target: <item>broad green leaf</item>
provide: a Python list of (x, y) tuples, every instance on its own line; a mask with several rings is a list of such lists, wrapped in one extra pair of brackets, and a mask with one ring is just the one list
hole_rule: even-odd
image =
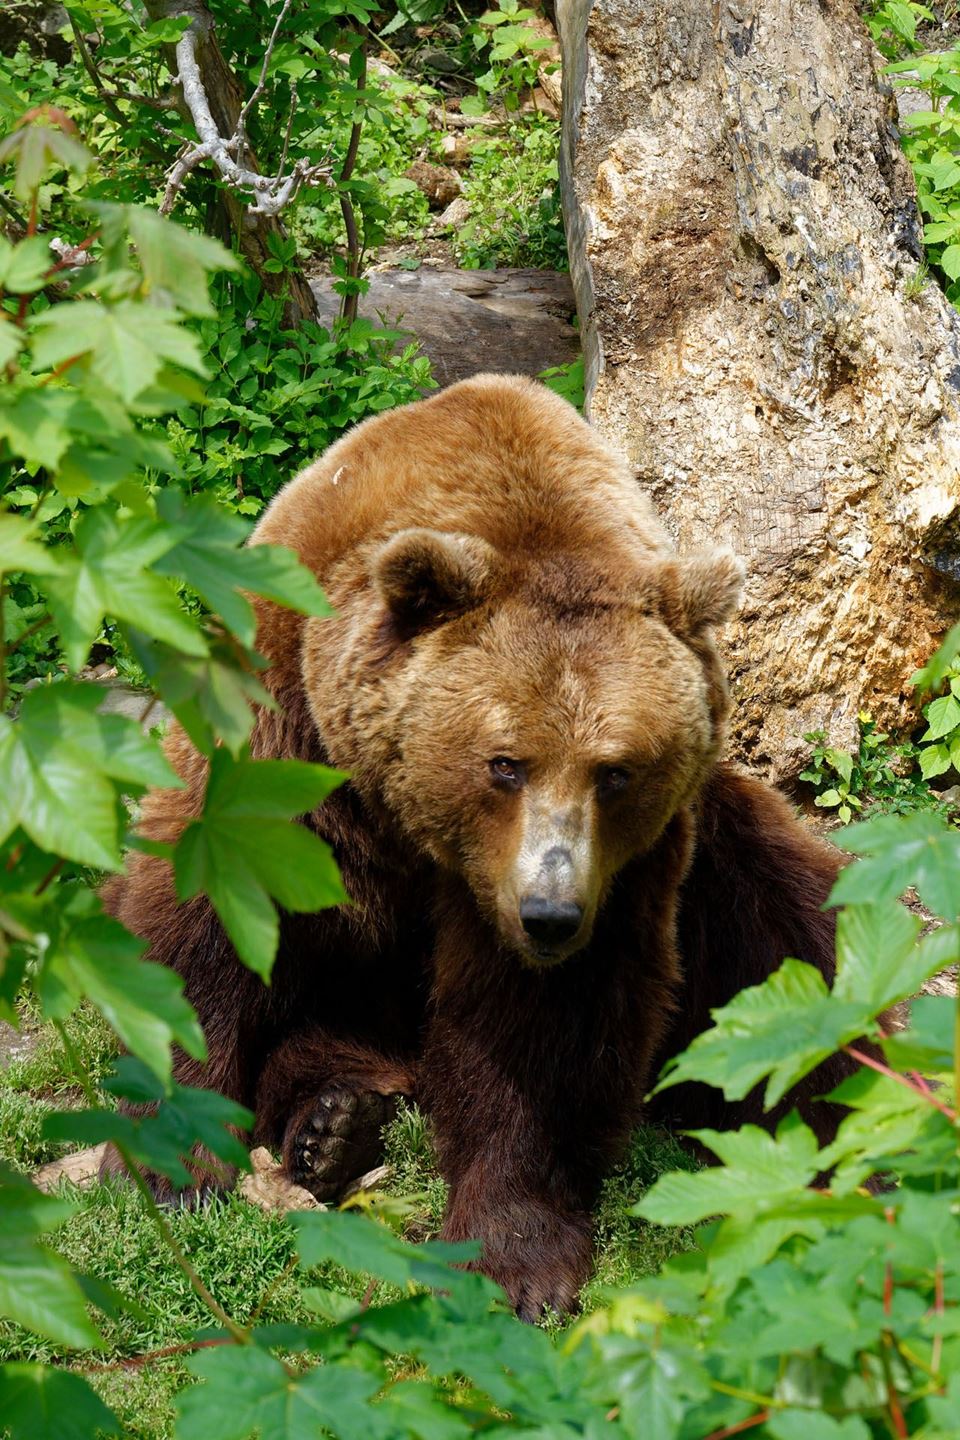
[(44, 1118), (43, 1135), (56, 1141), (75, 1140), (89, 1146), (112, 1140), (121, 1144), (130, 1152), (135, 1162), (168, 1177), (178, 1188), (196, 1184), (185, 1164), (198, 1144), (229, 1166), (250, 1169), (248, 1149), (237, 1135), (252, 1128), (254, 1117), (250, 1111), (214, 1091), (158, 1082), (156, 1074), (129, 1055), (117, 1061), (116, 1076), (108, 1077), (103, 1086), (109, 1092), (149, 1107), (142, 1115), (129, 1115), (109, 1109), (71, 1110), (56, 1112)]
[(119, 716), (102, 716), (94, 712), (101, 695), (93, 688), (66, 685), (37, 687), (25, 696), (16, 722), (0, 716), (0, 843), (19, 825), (43, 849), (86, 864), (118, 870), (121, 865), (119, 850), (120, 824), (116, 781), (140, 790), (151, 784), (178, 783), (155, 742), (142, 735), (136, 722)]
[(145, 671), (153, 688), (160, 693), (198, 749), (209, 756), (214, 751), (216, 741), (221, 740), (232, 755), (238, 756), (249, 738), (254, 719), (252, 705), (275, 708), (272, 698), (254, 674), (240, 667), (235, 649), (213, 638), (209, 655), (202, 657), (185, 656), (131, 627), (126, 631), (132, 650)]
[(175, 872), (178, 897), (183, 900), (203, 890), (210, 898), (243, 962), (266, 978), (270, 973), (278, 940), (278, 920), (270, 898), (288, 910), (308, 912), (347, 902), (331, 849), (305, 826), (292, 823), (293, 818), (311, 812), (345, 777), (341, 772), (299, 761), (233, 759), (221, 748), (212, 755), (203, 814), (186, 828), (176, 850)]
[(154, 566), (158, 573), (182, 577), (195, 589), (245, 645), (253, 645), (256, 623), (251, 605), (242, 590), (254, 592), (309, 615), (326, 616), (333, 612), (314, 576), (300, 564), (291, 551), (273, 546), (242, 546), (249, 532), (247, 525), (206, 497), (186, 503), (176, 490), (167, 490), (157, 497), (157, 507), (173, 542), (172, 547)]
[(932, 742), (941, 738), (960, 726), (960, 701), (951, 693), (932, 701), (927, 707), (925, 711), (929, 729), (920, 737), (920, 743)]
[(615, 1384), (614, 1392), (622, 1417), (622, 1434), (652, 1440), (672, 1440), (678, 1433), (691, 1398), (701, 1398), (709, 1393), (707, 1374), (692, 1354), (670, 1345), (651, 1346), (626, 1336), (603, 1336), (598, 1343)]
[(0, 1164), (0, 1313), (30, 1331), (71, 1347), (99, 1346), (100, 1339), (87, 1314), (83, 1293), (65, 1261), (35, 1242), (36, 1235), (69, 1217), (75, 1207), (59, 1198), (41, 1195), (31, 1181)]
[(48, 239), (41, 235), (33, 235), (14, 245), (0, 235), (0, 288), (13, 295), (30, 294), (43, 288), (47, 274), (54, 262), (50, 252)]
[(137, 248), (147, 290), (183, 313), (194, 315), (211, 315), (215, 313), (208, 294), (208, 273), (215, 270), (239, 270), (241, 266), (236, 256), (217, 240), (160, 216), (154, 209), (143, 206), (97, 206), (102, 216), (108, 210), (117, 212), (117, 220), (125, 224)]
[(919, 752), (919, 762), (921, 774), (924, 780), (928, 781), (945, 772), (950, 768), (952, 761), (950, 747), (942, 742), (923, 746)]
[(76, 553), (65, 552), (63, 573), (46, 581), (46, 592), (61, 634), (68, 662), (76, 669), (82, 664), (105, 616), (125, 621), (191, 656), (205, 656), (208, 648), (196, 621), (184, 611), (170, 583), (150, 569), (169, 547), (172, 540), (162, 525), (147, 517), (122, 520), (102, 506), (87, 510), (76, 527)]
[(701, 1080), (722, 1089), (727, 1099), (741, 1099), (762, 1079), (769, 1074), (765, 1103), (768, 1108), (775, 1104), (792, 1084), (838, 1049), (861, 1033), (871, 1017), (868, 1005), (834, 999), (819, 971), (804, 962), (789, 958), (763, 984), (743, 990), (727, 1005), (711, 1012), (715, 1024), (695, 1039), (685, 1052), (668, 1063), (654, 1093), (687, 1080)]
[(402, 1288), (416, 1285), (454, 1287), (463, 1274), (451, 1267), (478, 1256), (479, 1246), (473, 1243), (455, 1244), (435, 1241), (414, 1245), (401, 1239), (380, 1222), (349, 1212), (309, 1212), (296, 1212), (290, 1218), (297, 1232), (297, 1248), (302, 1266), (307, 1269), (329, 1262), (335, 1263), (352, 1273), (371, 1275)]
[(830, 898), (830, 904), (874, 904), (899, 898), (909, 886), (914, 885), (925, 905), (950, 922), (960, 917), (960, 832), (941, 818), (929, 813), (917, 813), (906, 816), (879, 816), (845, 830), (832, 838), (842, 848), (866, 857), (842, 870)]
[(948, 675), (960, 655), (960, 622), (949, 631), (939, 648), (924, 667), (914, 673), (908, 683), (922, 691), (938, 690)]
[(924, 1075), (951, 1072), (953, 1065), (957, 1002), (953, 997), (945, 996), (920, 996), (911, 1003), (909, 1029), (895, 1033), (882, 1041), (883, 1052), (890, 1066), (902, 1072), (915, 1070)]
[(22, 121), (10, 132), (0, 139), (0, 164), (12, 158), (15, 162), (14, 194), (23, 202), (29, 201), (48, 167), (67, 168), (82, 175), (94, 160), (88, 150), (66, 129), (75, 130), (73, 122), (46, 104), (33, 110), (30, 122)]
[(60, 563), (53, 549), (45, 546), (39, 540), (37, 526), (25, 518), (16, 515), (0, 514), (0, 573), (12, 571), (27, 571), (34, 574), (52, 574), (60, 571)]
[(64, 683), (43, 687), (31, 692), (24, 704), (32, 741), (44, 739), (52, 745), (65, 738), (85, 753), (90, 767), (128, 785), (143, 790), (149, 787), (179, 788), (184, 784), (165, 758), (159, 742), (143, 732), (137, 720), (119, 715), (97, 713), (104, 696), (98, 685)]
[(13, 454), (31, 465), (41, 465), (54, 473), (74, 437), (70, 419), (73, 398), (52, 389), (20, 391), (0, 386), (0, 437), (6, 440)]
[(809, 1184), (820, 1170), (817, 1139), (794, 1111), (780, 1123), (775, 1137), (758, 1127), (749, 1124), (736, 1131), (720, 1132), (705, 1130), (690, 1132), (723, 1163), (694, 1172), (671, 1172), (660, 1177), (631, 1212), (662, 1224), (679, 1225), (696, 1223), (712, 1215), (752, 1211), (767, 1201), (790, 1193)]
[(51, 307), (34, 319), (34, 364), (38, 372), (54, 368), (79, 356), (88, 357), (93, 375), (128, 406), (133, 406), (140, 395), (154, 385), (164, 364), (174, 364), (201, 376), (207, 373), (197, 339), (179, 323), (177, 314), (124, 299), (108, 307), (90, 299)]
[(873, 1014), (916, 992), (922, 983), (941, 966), (939, 955), (932, 957), (916, 943), (922, 928), (922, 920), (894, 900), (883, 904), (848, 906), (837, 918), (837, 970), (832, 994), (839, 1000), (865, 1003)]
[(48, 998), (48, 1012), (61, 1019), (71, 1013), (80, 997), (88, 997), (111, 1024), (127, 1048), (140, 1059), (165, 1083), (171, 1074), (171, 1044), (176, 1043), (198, 1060), (205, 1058), (205, 1042), (195, 1012), (183, 994), (184, 981), (172, 968), (140, 959), (146, 946), (117, 922), (102, 914), (68, 924), (53, 942), (38, 983), (41, 994)]
[(61, 1368), (33, 1363), (13, 1362), (0, 1366), (0, 1416), (11, 1440), (96, 1440), (99, 1435), (121, 1435), (120, 1422), (83, 1378)]
[(370, 1403), (383, 1382), (383, 1377), (340, 1364), (334, 1367), (318, 1367), (299, 1375), (256, 1346), (226, 1346), (202, 1351), (187, 1362), (189, 1369), (204, 1383), (184, 1390), (177, 1397), (177, 1440), (247, 1440), (256, 1433), (258, 1440), (301, 1440), (327, 1433), (345, 1440), (376, 1440), (382, 1432)]

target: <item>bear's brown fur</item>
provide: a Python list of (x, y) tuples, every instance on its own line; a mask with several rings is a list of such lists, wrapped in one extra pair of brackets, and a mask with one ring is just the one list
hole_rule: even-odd
[[(483, 1240), (483, 1268), (503, 1284), (522, 1315), (572, 1307), (591, 1263), (590, 1211), (600, 1182), (621, 1152), (658, 1064), (708, 1023), (708, 1010), (796, 954), (832, 973), (832, 920), (820, 911), (837, 869), (834, 854), (806, 835), (774, 792), (717, 761), (728, 701), (710, 630), (736, 606), (742, 569), (726, 552), (678, 559), (629, 469), (567, 404), (528, 380), (484, 375), (357, 427), (284, 489), (266, 512), (253, 539), (290, 545), (324, 584), (338, 615), (317, 621), (258, 600), (258, 642), (279, 709), (258, 713), (252, 753), (326, 761), (350, 770), (351, 780), (305, 821), (334, 846), (352, 906), (308, 916), (282, 916), (280, 949), (269, 989), (239, 963), (206, 899), (177, 906), (167, 863), (139, 852), (107, 894), (111, 909), (183, 976), (208, 1038), (207, 1065), (177, 1056), (177, 1079), (214, 1088), (256, 1109), (256, 1140), (279, 1147), (288, 1173), (325, 1199), (376, 1158), (380, 1128), (398, 1094), (415, 1095), (430, 1113), (450, 1198), (444, 1234)], [(166, 747), (188, 789), (148, 796), (141, 829), (152, 839), (173, 841), (201, 805), (206, 766), (177, 726)], [(692, 1088), (667, 1092), (658, 1110), (689, 1126), (760, 1114), (755, 1096), (737, 1111)], [(811, 1116), (842, 1059), (793, 1096)]]

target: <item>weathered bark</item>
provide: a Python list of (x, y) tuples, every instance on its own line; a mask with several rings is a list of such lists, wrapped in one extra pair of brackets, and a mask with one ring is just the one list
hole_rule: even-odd
[(837, 743), (850, 743), (858, 709), (866, 705), (884, 724), (904, 720), (910, 672), (928, 656), (960, 607), (960, 322), (936, 286), (918, 284), (919, 232), (912, 177), (898, 146), (892, 102), (853, 0), (558, 0), (565, 87), (561, 168), (573, 275), (587, 356), (588, 402), (594, 424), (628, 451), (682, 548), (727, 541), (747, 558), (751, 572), (744, 616), (726, 635), (735, 700), (734, 748), (779, 779), (795, 775), (805, 730), (823, 727)]
[[(257, 276), (269, 294), (286, 296), (286, 321), (292, 325), (317, 316), (313, 293), (306, 279), (295, 268), (276, 275), (265, 268), (270, 253), (268, 248), (270, 236), (287, 237), (283, 225), (275, 215), (251, 213), (248, 197), (224, 185), (218, 197), (226, 219), (226, 229), (231, 237), (236, 236), (239, 253)], [(145, 0), (145, 7), (151, 20), (189, 15), (196, 35), (196, 58), (202, 84), (213, 120), (221, 137), (234, 136), (245, 98), (236, 77), (224, 59), (216, 39), (213, 17), (205, 5), (195, 0)], [(247, 146), (243, 158), (244, 168), (259, 172), (256, 157)], [(175, 76), (178, 70), (174, 47), (165, 47), (167, 62)], [(191, 125), (193, 118), (181, 92), (178, 108)]]

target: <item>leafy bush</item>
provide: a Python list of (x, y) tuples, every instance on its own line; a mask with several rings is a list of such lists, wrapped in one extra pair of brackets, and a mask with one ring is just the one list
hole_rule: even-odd
[(888, 734), (881, 732), (867, 711), (858, 715), (859, 744), (855, 755), (827, 745), (824, 731), (809, 732), (803, 738), (813, 747), (810, 766), (799, 777), (816, 787), (814, 802), (819, 808), (836, 809), (839, 820), (845, 824), (866, 806), (884, 813), (907, 813), (914, 810), (933, 809), (942, 804), (926, 783), (925, 777), (917, 772), (917, 763), (923, 754), (912, 741), (892, 742)]
[(947, 693), (929, 701), (921, 708), (928, 725), (916, 741), (910, 738), (894, 743), (885, 732), (880, 732), (867, 711), (858, 715), (859, 743), (855, 755), (827, 745), (824, 731), (808, 732), (803, 738), (813, 747), (810, 766), (799, 777), (816, 787), (814, 802), (819, 808), (836, 809), (839, 821), (846, 823), (865, 807), (884, 813), (908, 813), (919, 810), (937, 810), (948, 813), (952, 807), (927, 782), (951, 769), (960, 770), (960, 626), (950, 633), (937, 655), (909, 681), (919, 695), (946, 688)]
[(471, 216), (452, 239), (457, 260), (467, 268), (495, 268), (499, 265), (566, 270), (567, 256), (558, 185), (556, 122), (531, 116), (511, 129), (506, 146), (502, 137), (480, 140), (473, 146), (471, 167), (464, 177), (464, 195), (471, 207)]
[(219, 500), (242, 515), (256, 516), (282, 483), (349, 428), (371, 414), (414, 400), (434, 386), (429, 364), (415, 343), (394, 354), (398, 332), (381, 329), (361, 318), (332, 332), (306, 322), (293, 331), (283, 328), (283, 299), (262, 295), (254, 277), (222, 283), (215, 315), (199, 323), (201, 355), (211, 375), (202, 403), (182, 410), (166, 427), (172, 451), (192, 491), (211, 490)]

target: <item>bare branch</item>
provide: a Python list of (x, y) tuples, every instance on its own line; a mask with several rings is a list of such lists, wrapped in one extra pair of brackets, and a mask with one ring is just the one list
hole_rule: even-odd
[(197, 57), (197, 48), (201, 35), (197, 20), (191, 23), (176, 45), (176, 56), (183, 99), (197, 132), (199, 143), (188, 147), (168, 173), (161, 214), (170, 211), (186, 176), (204, 160), (210, 160), (222, 178), (234, 191), (251, 191), (255, 199), (248, 209), (251, 215), (276, 216), (289, 204), (303, 186), (327, 184), (331, 181), (332, 167), (326, 160), (314, 163), (304, 158), (297, 160), (286, 174), (267, 176), (240, 163), (246, 151), (245, 123), (251, 107), (262, 92), (281, 24), (292, 0), (285, 0), (265, 52), (260, 79), (251, 96), (240, 111), (233, 134), (228, 137), (221, 135), (211, 112)]

